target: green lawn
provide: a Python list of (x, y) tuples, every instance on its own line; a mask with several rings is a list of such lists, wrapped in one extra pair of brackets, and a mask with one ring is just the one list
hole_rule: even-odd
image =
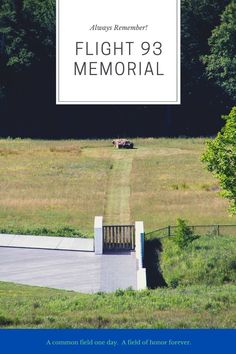
[(225, 285), (220, 287), (194, 286), (182, 288), (149, 290), (139, 292), (130, 290), (124, 291), (119, 290), (111, 294), (100, 293), (92, 295), (85, 295), (72, 292), (18, 285), (0, 282), (0, 327), (5, 328), (119, 328), (236, 328), (236, 285)]
[(236, 223), (235, 217), (229, 217), (227, 210), (227, 202), (219, 196), (219, 188), (216, 180), (205, 170), (203, 165), (200, 161), (200, 157), (204, 149), (204, 139), (134, 139), (136, 150), (114, 150), (110, 140), (86, 140), (44, 141), (25, 139), (0, 139), (0, 221), (1, 229), (11, 230), (24, 228), (29, 230), (38, 228), (57, 229), (67, 227), (79, 229), (82, 233), (92, 235), (93, 221), (95, 215), (105, 215), (106, 222), (115, 223), (120, 216), (119, 222), (144, 220), (146, 232), (170, 224), (175, 224), (177, 217), (187, 219), (191, 224), (218, 223)]

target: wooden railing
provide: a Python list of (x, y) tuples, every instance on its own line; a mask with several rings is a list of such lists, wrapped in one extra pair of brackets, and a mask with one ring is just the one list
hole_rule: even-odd
[(135, 248), (135, 229), (134, 225), (104, 225), (103, 228), (103, 246), (104, 250), (134, 250)]

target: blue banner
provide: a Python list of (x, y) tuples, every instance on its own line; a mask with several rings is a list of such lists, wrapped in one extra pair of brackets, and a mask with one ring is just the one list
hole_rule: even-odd
[(167, 329), (159, 330), (123, 330), (109, 329), (105, 330), (93, 329), (76, 329), (72, 330), (58, 329), (44, 329), (40, 330), (36, 329), (8, 329), (6, 330), (0, 330), (0, 352), (4, 354), (18, 353), (31, 354), (38, 354), (83, 353), (133, 353), (137, 354), (139, 353), (188, 354), (196, 354), (211, 353), (218, 354), (227, 353), (225, 354), (235, 353), (236, 330), (197, 330), (165, 330)]

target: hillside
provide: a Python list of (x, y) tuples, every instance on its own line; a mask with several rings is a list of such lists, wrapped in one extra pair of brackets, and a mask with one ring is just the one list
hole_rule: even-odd
[(128, 223), (137, 220), (144, 220), (146, 232), (160, 227), (175, 223), (178, 217), (186, 219), (192, 224), (217, 223), (235, 223), (235, 218), (230, 218), (227, 213), (227, 202), (220, 197), (217, 182), (205, 169), (199, 158), (204, 148), (204, 139), (134, 139), (136, 150), (114, 150), (110, 140), (80, 140), (50, 141), (23, 139), (0, 139), (0, 224), (2, 230), (16, 230), (23, 229), (34, 230), (38, 228), (57, 229), (68, 227), (79, 229), (84, 234), (92, 235), (93, 219), (95, 215), (104, 215), (106, 223)]
[(99, 293), (92, 295), (79, 294), (74, 292), (63, 291), (52, 289), (33, 287), (0, 282), (0, 327), (17, 328), (235, 328), (236, 324), (236, 285), (227, 285), (218, 287), (195, 286), (184, 288), (148, 290), (139, 292), (130, 290), (125, 291), (119, 290), (111, 294)]
[(163, 239), (162, 241), (163, 251), (160, 260), (160, 266), (162, 270), (165, 281), (171, 287), (194, 285), (217, 286), (224, 284), (231, 283), (236, 284), (236, 236), (220, 236), (206, 235), (194, 240), (189, 246), (182, 250), (173, 242), (173, 239)]

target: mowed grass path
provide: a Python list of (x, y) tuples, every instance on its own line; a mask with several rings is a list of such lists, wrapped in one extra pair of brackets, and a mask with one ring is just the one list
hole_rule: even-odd
[(227, 202), (219, 196), (219, 188), (216, 180), (205, 170), (203, 165), (200, 161), (200, 157), (204, 149), (204, 139), (134, 139), (136, 150), (114, 150), (110, 140), (90, 140), (44, 141), (25, 139), (1, 139), (0, 144), (0, 227), (8, 229), (21, 227), (30, 228), (44, 227), (51, 228), (68, 226), (79, 228), (82, 232), (92, 235), (93, 231), (93, 221), (95, 215), (104, 215), (107, 223), (122, 223), (144, 220), (146, 232), (156, 228), (175, 223), (178, 217), (185, 218), (192, 224), (219, 223), (236, 223), (235, 217), (229, 218), (227, 211)]
[(130, 176), (132, 169), (132, 165), (136, 150), (119, 150), (115, 149), (111, 157), (113, 162), (110, 168), (110, 172), (108, 178), (104, 216), (105, 223), (110, 224), (131, 224), (130, 201), (130, 192), (131, 188), (130, 183)]

